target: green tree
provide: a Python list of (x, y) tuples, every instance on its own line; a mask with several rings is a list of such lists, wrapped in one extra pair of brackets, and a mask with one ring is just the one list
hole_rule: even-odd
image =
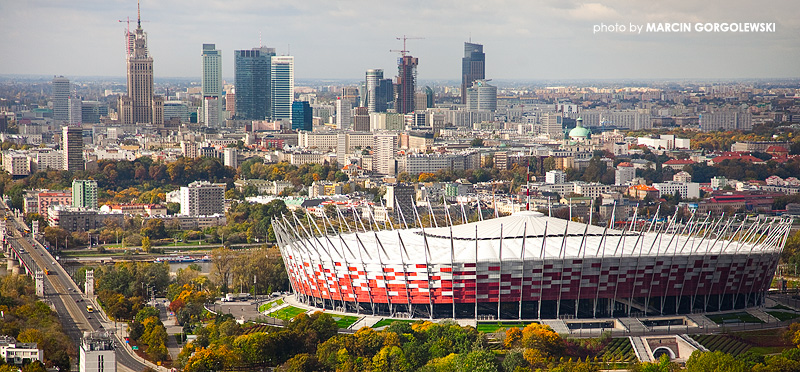
[(686, 363), (686, 370), (689, 372), (713, 372), (717, 371), (736, 372), (745, 372), (751, 370), (745, 364), (731, 355), (719, 351), (711, 352), (694, 351)]

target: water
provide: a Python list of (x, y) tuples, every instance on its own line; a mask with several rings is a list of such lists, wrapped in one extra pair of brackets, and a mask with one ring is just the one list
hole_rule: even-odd
[(199, 265), (201, 269), (201, 274), (209, 274), (211, 270), (212, 266), (212, 262), (196, 262), (192, 263), (169, 263), (170, 268), (170, 272), (176, 273), (178, 269), (186, 269), (189, 265), (194, 264)]

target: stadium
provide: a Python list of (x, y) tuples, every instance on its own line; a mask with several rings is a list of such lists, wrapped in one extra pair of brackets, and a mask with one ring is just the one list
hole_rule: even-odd
[(608, 318), (675, 315), (733, 310), (762, 305), (791, 226), (788, 220), (774, 219), (743, 223), (735, 219), (691, 218), (683, 222), (674, 217), (637, 221), (622, 229), (602, 227), (550, 217), (538, 212), (526, 211), (503, 217), (454, 225), (448, 215), (443, 228), (433, 218), (427, 227), (414, 209), (416, 224), (400, 228), (352, 213), (349, 221), (339, 212), (334, 216), (289, 215), (273, 221), (273, 227), (294, 292), (300, 301), (317, 308), (394, 317), (500, 319)]

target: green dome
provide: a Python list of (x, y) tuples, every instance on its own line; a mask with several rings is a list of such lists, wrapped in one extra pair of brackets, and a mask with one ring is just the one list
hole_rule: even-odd
[(569, 132), (569, 137), (572, 138), (589, 138), (591, 134), (590, 130), (581, 126), (578, 126), (574, 128)]

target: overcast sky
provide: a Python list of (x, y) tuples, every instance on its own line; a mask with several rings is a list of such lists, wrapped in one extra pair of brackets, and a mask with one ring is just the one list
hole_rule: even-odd
[[(223, 76), (233, 77), (233, 49), (248, 49), (262, 44), (276, 48), (278, 53), (295, 55), (295, 78), (362, 79), (367, 68), (383, 68), (387, 77), (396, 75), (396, 54), (389, 51), (403, 46), (396, 38), (405, 34), (425, 39), (408, 41), (408, 48), (419, 61), (419, 79), (459, 79), (464, 42), (470, 39), (485, 46), (487, 79), (542, 79), (777, 78), (800, 77), (800, 0), (654, 1), (626, 0), (598, 1), (540, 0), (232, 0), (141, 0), (142, 14), (157, 77), (200, 77), (201, 70), (200, 56), (202, 43), (215, 43), (223, 52)], [(77, 76), (124, 76), (125, 67), (123, 34), (126, 24), (117, 20), (136, 17), (136, 0), (0, 0), (0, 74), (29, 74)], [(776, 22), (775, 33), (656, 33), (593, 33), (594, 24), (645, 24), (650, 22)]]

